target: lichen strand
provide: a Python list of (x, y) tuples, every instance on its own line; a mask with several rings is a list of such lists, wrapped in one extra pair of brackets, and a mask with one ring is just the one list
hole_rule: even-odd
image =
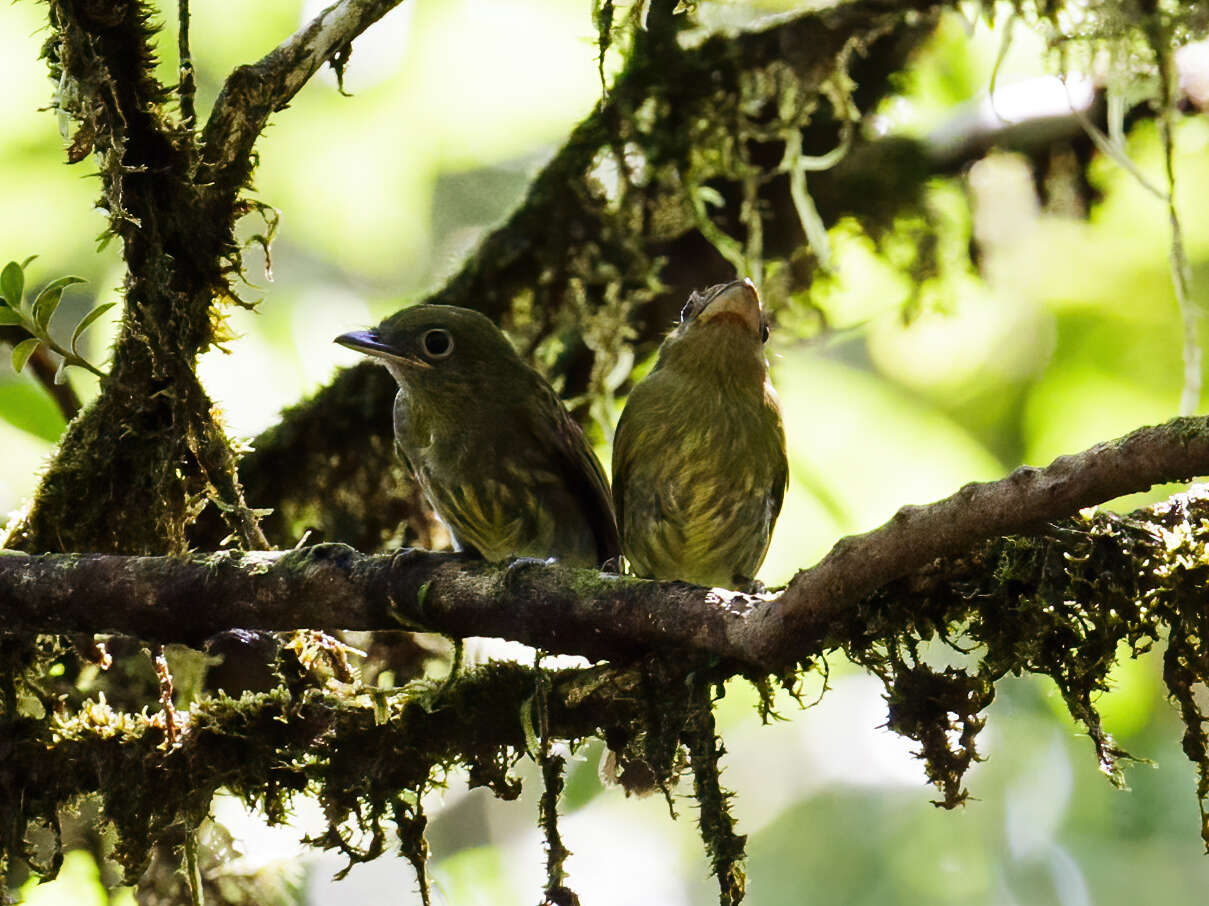
[(423, 788), (413, 791), (406, 791), (392, 799), (392, 816), (395, 826), (400, 852), (411, 864), (417, 876), (417, 884), (423, 906), (430, 906), (430, 892), (427, 870), (427, 863), (429, 850), (425, 832), (427, 825), (427, 817), (423, 809), (422, 800)]
[(965, 802), (969, 795), (961, 783), (965, 773), (973, 762), (981, 760), (976, 745), (977, 736), (986, 722), (981, 713), (994, 698), (994, 684), (983, 676), (951, 667), (938, 670), (916, 660), (914, 656), (901, 657), (897, 654), (887, 659), (879, 671), (887, 687), (888, 728), (920, 744), (916, 754), (924, 761), (927, 778), (943, 795), (934, 804), (951, 809)]
[(566, 878), (565, 861), (571, 853), (563, 842), (558, 826), (558, 801), (564, 786), (565, 759), (559, 755), (548, 752), (548, 742), (544, 741), (541, 765), (543, 788), (539, 806), (539, 824), (544, 834), (547, 864), (543, 906), (579, 906), (579, 898), (565, 883)]
[(1200, 806), (1202, 838), (1209, 850), (1209, 816), (1205, 809), (1209, 796), (1209, 735), (1206, 731), (1206, 715), (1201, 705), (1204, 691), (1209, 682), (1209, 609), (1204, 606), (1203, 591), (1209, 584), (1209, 553), (1206, 549), (1206, 537), (1209, 533), (1209, 508), (1202, 499), (1189, 498), (1186, 502), (1176, 499), (1171, 506), (1160, 508), (1161, 536), (1166, 558), (1153, 560), (1155, 572), (1168, 583), (1164, 593), (1155, 597), (1155, 608), (1164, 613), (1168, 628), (1167, 649), (1164, 656), (1164, 679), (1170, 694), (1179, 708), (1185, 726), (1183, 749), (1188, 758), (1198, 767), (1197, 795)]

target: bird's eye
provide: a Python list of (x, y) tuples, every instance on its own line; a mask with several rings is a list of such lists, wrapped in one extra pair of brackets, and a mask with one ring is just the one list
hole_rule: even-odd
[(427, 331), (422, 338), (421, 343), (423, 351), (426, 357), (432, 360), (440, 360), (448, 357), (452, 353), (454, 346), (453, 338), (450, 332), (442, 328), (435, 328)]
[(692, 292), (689, 297), (681, 312), (681, 323), (687, 322), (697, 315), (704, 306), (707, 297), (696, 292)]
[(762, 344), (768, 341), (770, 333), (769, 327), (767, 321), (761, 320), (760, 330), (761, 340)]

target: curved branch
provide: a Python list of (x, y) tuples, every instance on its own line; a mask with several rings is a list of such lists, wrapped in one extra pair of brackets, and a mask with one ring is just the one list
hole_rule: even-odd
[(250, 152), (271, 114), (282, 109), (323, 64), (348, 48), (353, 39), (397, 5), (401, 0), (342, 0), (329, 7), (255, 64), (240, 66), (231, 73), (219, 94), (202, 136), (204, 166), (209, 168), (208, 179), (223, 189), (235, 189), (242, 185), (251, 170)]
[(1096, 445), (1080, 453), (1060, 457), (1044, 469), (1022, 466), (1000, 481), (968, 484), (951, 496), (928, 506), (903, 506), (889, 522), (871, 532), (842, 539), (818, 565), (797, 574), (778, 599), (752, 616), (742, 646), (761, 661), (790, 662), (804, 642), (814, 645), (826, 639), (830, 626), (844, 618), (851, 605), (886, 584), (941, 557), (960, 554), (982, 539), (1011, 534), (1030, 534), (1046, 523), (1127, 494), (1148, 490), (1153, 485), (1209, 474), (1209, 417), (1177, 418), (1160, 426), (1142, 427), (1121, 438)]
[(932, 505), (906, 507), (876, 531), (842, 540), (817, 566), (800, 572), (780, 595), (770, 598), (670, 582), (653, 582), (522, 560), (502, 567), (454, 555), (407, 549), (390, 556), (367, 556), (335, 543), (289, 552), (219, 553), (176, 558), (93, 555), (0, 555), (0, 606), (9, 632), (118, 632), (161, 641), (194, 643), (228, 628), (282, 630), (299, 628), (358, 629), (422, 628), (456, 636), (489, 635), (513, 639), (551, 651), (622, 660), (652, 649), (690, 650), (770, 672), (841, 644), (845, 623), (872, 592), (945, 556), (963, 554), (985, 538), (1036, 531), (1049, 521), (1152, 485), (1209, 473), (1209, 417), (1177, 419), (1059, 459), (1045, 469), (1021, 468), (1000, 481), (970, 485)]

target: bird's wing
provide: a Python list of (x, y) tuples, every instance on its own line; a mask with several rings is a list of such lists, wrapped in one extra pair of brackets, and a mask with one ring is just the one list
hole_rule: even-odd
[(624, 408), (615, 429), (613, 439), (612, 466), (612, 499), (615, 517), (619, 527), (625, 525), (623, 513), (624, 500), (622, 491), (629, 468), (628, 441), (628, 425)]
[(770, 517), (769, 532), (776, 521), (781, 510), (787, 488), (789, 472), (785, 433), (779, 404), (774, 396), (770, 399), (766, 398), (764, 416), (770, 423), (772, 436), (775, 436), (779, 454), (770, 488)]
[(781, 510), (787, 488), (789, 473), (784, 431), (778, 414), (775, 425), (777, 434), (779, 438), (779, 456), (770, 489), (770, 519), (769, 528), (771, 533), (772, 524), (775, 523)]
[[(618, 525), (624, 526), (624, 498), (628, 490), (632, 499), (638, 496), (630, 483), (636, 471), (647, 477), (660, 476), (659, 480), (654, 483), (647, 481), (640, 482), (648, 495), (639, 499), (639, 510), (645, 505), (659, 506), (658, 490), (662, 488), (666, 480), (665, 462), (643, 461), (643, 447), (647, 458), (660, 455), (653, 452), (655, 437), (644, 436), (644, 425), (647, 430), (665, 428), (677, 421), (675, 409), (669, 409), (669, 401), (674, 400), (672, 389), (664, 379), (664, 374), (657, 368), (632, 389), (627, 399), (614, 433), (613, 448), (613, 497)], [(652, 514), (634, 511), (641, 518), (651, 518)], [(659, 441), (668, 437), (667, 431), (659, 431)]]
[[(595, 539), (599, 563), (620, 556), (620, 539), (607, 477), (580, 427), (569, 414), (551, 388), (542, 386), (542, 411), (534, 407), (527, 410), (532, 435), (539, 446), (548, 446), (549, 459), (558, 470), (566, 486), (579, 502)], [(537, 419), (553, 424), (555, 431), (543, 430)]]

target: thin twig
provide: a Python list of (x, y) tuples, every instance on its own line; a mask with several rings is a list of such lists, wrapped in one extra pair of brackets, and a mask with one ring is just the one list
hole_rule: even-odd
[(1202, 387), (1202, 353), (1199, 336), (1200, 311), (1191, 296), (1191, 276), (1181, 222), (1175, 201), (1174, 138), (1172, 118), (1176, 103), (1172, 55), (1165, 31), (1157, 26), (1150, 33), (1159, 73), (1160, 93), (1157, 121), (1164, 157), (1166, 184), (1166, 202), (1171, 234), (1169, 257), (1172, 283), (1183, 325), (1183, 382), (1179, 411), (1181, 415), (1191, 415), (1199, 405)]
[(189, 31), (190, 19), (189, 0), (178, 0), (178, 20), (179, 24), (178, 37), (179, 72), (178, 94), (182, 123), (185, 128), (192, 131), (196, 124), (195, 94), (196, 90), (195, 73), (191, 57)]

